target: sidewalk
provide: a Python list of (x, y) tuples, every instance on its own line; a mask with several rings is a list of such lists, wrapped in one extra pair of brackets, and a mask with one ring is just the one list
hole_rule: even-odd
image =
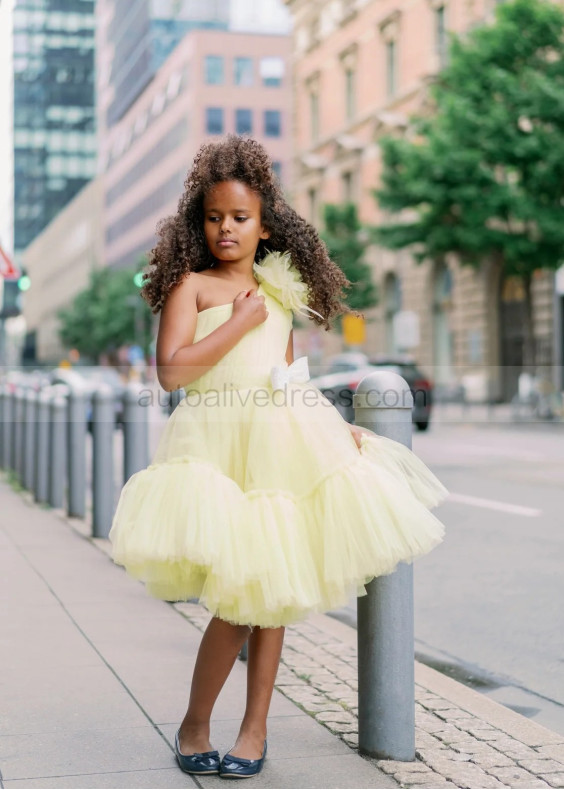
[[(193, 779), (179, 771), (172, 750), (172, 738), (185, 710), (192, 667), (207, 613), (195, 604), (171, 605), (154, 599), (107, 558), (108, 541), (88, 539), (80, 522), (68, 522), (62, 513), (41, 509), (26, 495), (15, 494), (5, 482), (0, 482), (0, 594), (4, 603), (0, 615), (0, 770), (4, 787), (81, 788), (181, 788), (226, 786), (216, 777)], [(564, 787), (564, 738), (522, 717), (428, 668), (416, 663), (416, 762), (367, 761), (356, 753), (356, 631), (326, 616), (315, 616), (306, 623), (289, 628), (269, 722), (269, 757), (260, 776), (247, 782), (252, 787), (292, 788), (497, 787)], [(224, 752), (232, 745), (244, 705), (245, 666), (239, 661), (217, 704), (213, 729), (214, 745)]]

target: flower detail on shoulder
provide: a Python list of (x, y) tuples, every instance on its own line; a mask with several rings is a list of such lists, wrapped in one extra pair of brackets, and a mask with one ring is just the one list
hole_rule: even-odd
[(291, 262), (291, 256), (289, 252), (270, 252), (258, 263), (253, 264), (255, 276), (262, 285), (265, 291), (278, 300), (285, 308), (307, 316), (307, 313), (312, 313), (323, 319), (320, 314), (308, 306), (308, 288), (296, 266)]

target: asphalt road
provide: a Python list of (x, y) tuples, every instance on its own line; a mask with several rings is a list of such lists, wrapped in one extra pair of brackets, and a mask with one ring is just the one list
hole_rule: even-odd
[[(501, 703), (564, 735), (564, 424), (529, 424), (434, 424), (428, 433), (414, 433), (413, 448), (450, 490), (451, 498), (433, 512), (446, 524), (445, 541), (431, 553), (414, 563), (416, 658), (485, 693)], [(352, 623), (356, 620), (355, 602), (335, 615)]]

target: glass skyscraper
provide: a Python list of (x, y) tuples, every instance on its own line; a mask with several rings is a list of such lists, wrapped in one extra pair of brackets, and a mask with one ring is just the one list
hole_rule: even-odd
[(230, 17), (230, 0), (105, 0), (101, 8), (111, 8), (111, 20), (105, 33), (106, 42), (111, 48), (113, 55), (109, 70), (108, 83), (112, 89), (113, 97), (108, 106), (104, 124), (109, 127), (116, 124), (154, 76), (157, 71), (185, 34), (192, 29), (228, 29)]
[(13, 16), (14, 72), (13, 112), (14, 140), (14, 249), (17, 257), (96, 173), (96, 160), (94, 41), (94, 0), (15, 0)]

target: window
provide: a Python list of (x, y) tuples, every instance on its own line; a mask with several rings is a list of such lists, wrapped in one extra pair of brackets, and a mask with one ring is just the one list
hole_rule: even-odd
[(308, 191), (309, 211), (309, 216), (311, 224), (317, 225), (318, 219), (318, 190), (314, 188), (310, 188)]
[(388, 98), (395, 95), (397, 90), (397, 75), (396, 60), (397, 52), (396, 43), (393, 39), (386, 42), (386, 69), (387, 91)]
[(248, 109), (236, 109), (235, 113), (236, 121), (236, 133), (241, 135), (248, 134), (252, 134), (252, 110)]
[(236, 57), (234, 61), (234, 80), (236, 85), (241, 86), (252, 86), (254, 82), (253, 67), (253, 59), (249, 57)]
[(205, 78), (206, 84), (214, 84), (218, 85), (224, 83), (224, 59), (220, 56), (210, 55), (205, 57)]
[(354, 119), (356, 112), (356, 85), (357, 55), (358, 49), (355, 44), (341, 54), (340, 58), (343, 71), (344, 85), (345, 115), (348, 122)]
[(317, 92), (310, 92), (310, 118), (311, 140), (315, 143), (319, 138), (319, 96)]
[(266, 110), (264, 113), (264, 134), (268, 137), (277, 137), (281, 136), (281, 113), (277, 110)]
[(354, 69), (348, 67), (345, 71), (345, 90), (346, 94), (345, 98), (346, 104), (346, 117), (347, 121), (353, 120), (356, 109), (355, 83), (356, 85), (355, 73)]
[(224, 114), (222, 108), (206, 108), (206, 132), (209, 134), (222, 134), (224, 129)]
[(272, 164), (272, 169), (275, 174), (280, 181), (282, 178), (282, 163), (279, 161), (273, 161)]
[(436, 49), (439, 59), (441, 65), (445, 65), (447, 53), (446, 28), (446, 10), (444, 5), (440, 5), (435, 8), (435, 37)]
[(342, 189), (342, 198), (344, 202), (356, 202), (356, 183), (354, 171), (347, 171), (342, 173), (341, 177)]
[(282, 83), (285, 71), (285, 65), (284, 60), (280, 57), (266, 57), (261, 59), (260, 64), (260, 74), (263, 86), (279, 87)]

